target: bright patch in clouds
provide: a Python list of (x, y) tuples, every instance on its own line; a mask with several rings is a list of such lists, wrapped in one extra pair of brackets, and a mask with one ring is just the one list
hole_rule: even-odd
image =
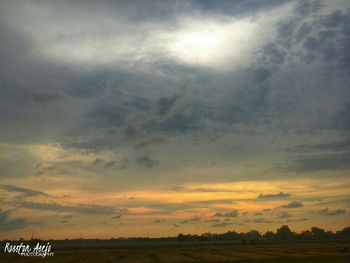
[(184, 63), (210, 67), (218, 67), (234, 63), (237, 64), (242, 64), (245, 59), (251, 54), (254, 47), (254, 33), (256, 29), (256, 25), (250, 22), (244, 20), (240, 21), (235, 21), (223, 22), (194, 20), (183, 24), (185, 25), (173, 34), (173, 39), (170, 44), (170, 50), (176, 59)]

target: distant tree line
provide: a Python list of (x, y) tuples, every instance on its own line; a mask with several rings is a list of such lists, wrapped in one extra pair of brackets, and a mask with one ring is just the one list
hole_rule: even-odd
[(181, 234), (181, 233), (177, 236), (177, 240), (181, 242), (186, 241), (218, 241), (235, 240), (245, 242), (249, 242), (261, 240), (271, 241), (274, 240), (311, 240), (334, 239), (350, 239), (350, 227), (347, 227), (340, 231), (335, 232), (329, 231), (325, 231), (324, 229), (316, 227), (312, 227), (310, 230), (306, 230), (299, 233), (292, 232), (288, 225), (283, 225), (274, 232), (272, 231), (267, 231), (266, 233), (262, 234), (256, 230), (252, 230), (248, 232), (244, 233), (238, 233), (234, 231), (229, 231), (225, 233), (219, 234), (212, 233), (208, 232), (201, 235)]
[[(128, 244), (134, 243), (155, 242), (176, 243), (187, 242), (210, 241), (235, 241), (245, 243), (249, 243), (269, 241), (277, 241), (282, 240), (286, 241), (291, 240), (329, 240), (333, 239), (344, 240), (350, 240), (350, 227), (347, 227), (342, 230), (334, 232), (330, 231), (325, 231), (324, 229), (317, 227), (313, 227), (309, 230), (306, 230), (299, 233), (296, 233), (290, 230), (289, 226), (283, 225), (274, 232), (272, 231), (268, 231), (263, 234), (256, 230), (252, 230), (248, 232), (244, 233), (243, 232), (239, 233), (234, 231), (230, 231), (220, 234), (207, 232), (200, 235), (194, 234), (183, 234), (181, 233), (174, 237), (161, 237), (157, 238), (143, 237), (137, 237), (127, 238), (123, 237), (107, 239), (83, 239), (83, 238), (59, 240), (47, 240), (55, 243), (72, 244), (78, 243), (81, 244), (113, 243)], [(29, 242), (35, 244), (41, 240), (32, 238)], [(26, 241), (22, 238), (14, 242)], [(11, 240), (4, 240), (1, 242), (6, 242)]]

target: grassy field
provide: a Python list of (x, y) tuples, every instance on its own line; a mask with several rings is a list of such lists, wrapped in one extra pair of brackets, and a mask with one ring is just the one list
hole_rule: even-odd
[[(42, 258), (36, 257), (22, 257), (18, 255), (4, 253), (3, 248), (0, 257), (0, 262), (61, 262), (73, 263), (82, 262), (92, 263), (99, 262), (128, 262), (133, 263), (150, 262), (203, 262), (268, 263), (350, 263), (350, 252), (337, 252), (336, 244), (340, 242), (330, 241), (323, 241), (321, 242), (288, 242), (250, 245), (246, 244), (225, 244), (205, 243), (172, 245), (156, 244), (140, 244), (128, 246), (105, 246), (101, 245), (94, 247), (85, 247), (81, 246), (71, 247), (57, 246), (53, 245), (54, 256)], [(350, 242), (341, 242), (348, 245)]]

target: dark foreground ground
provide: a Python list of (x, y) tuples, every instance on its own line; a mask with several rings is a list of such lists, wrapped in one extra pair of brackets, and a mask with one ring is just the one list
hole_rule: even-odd
[(14, 254), (4, 253), (2, 246), (0, 256), (0, 262), (69, 262), (73, 263), (80, 262), (94, 263), (113, 262), (128, 262), (132, 263), (151, 262), (218, 262), (251, 263), (340, 263), (350, 263), (350, 251), (344, 252), (339, 252), (335, 244), (343, 244), (350, 245), (349, 241), (321, 241), (299, 242), (296, 241), (292, 242), (284, 242), (253, 244), (221, 243), (206, 243), (202, 242), (194, 243), (170, 243), (166, 244), (162, 243), (142, 244), (105, 245), (101, 244), (94, 246), (90, 246), (77, 245), (73, 247), (60, 244), (52, 244), (52, 250), (55, 256), (42, 258), (34, 257), (24, 257)]

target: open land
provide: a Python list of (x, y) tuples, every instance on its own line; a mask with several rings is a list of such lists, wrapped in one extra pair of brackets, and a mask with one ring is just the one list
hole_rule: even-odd
[(251, 263), (336, 263), (350, 263), (350, 251), (340, 252), (335, 245), (342, 244), (350, 245), (350, 241), (344, 241), (342, 242), (338, 241), (306, 241), (274, 242), (254, 244), (242, 244), (234, 242), (171, 242), (167, 243), (157, 242), (150, 243), (118, 244), (111, 244), (100, 242), (94, 245), (75, 244), (74, 246), (57, 243), (52, 243), (52, 250), (55, 256), (41, 258), (39, 257), (27, 257), (1, 252), (0, 257), (0, 262), (48, 262), (52, 263), (67, 262), (84, 262), (88, 263), (99, 262), (145, 263), (160, 262), (218, 262)]

